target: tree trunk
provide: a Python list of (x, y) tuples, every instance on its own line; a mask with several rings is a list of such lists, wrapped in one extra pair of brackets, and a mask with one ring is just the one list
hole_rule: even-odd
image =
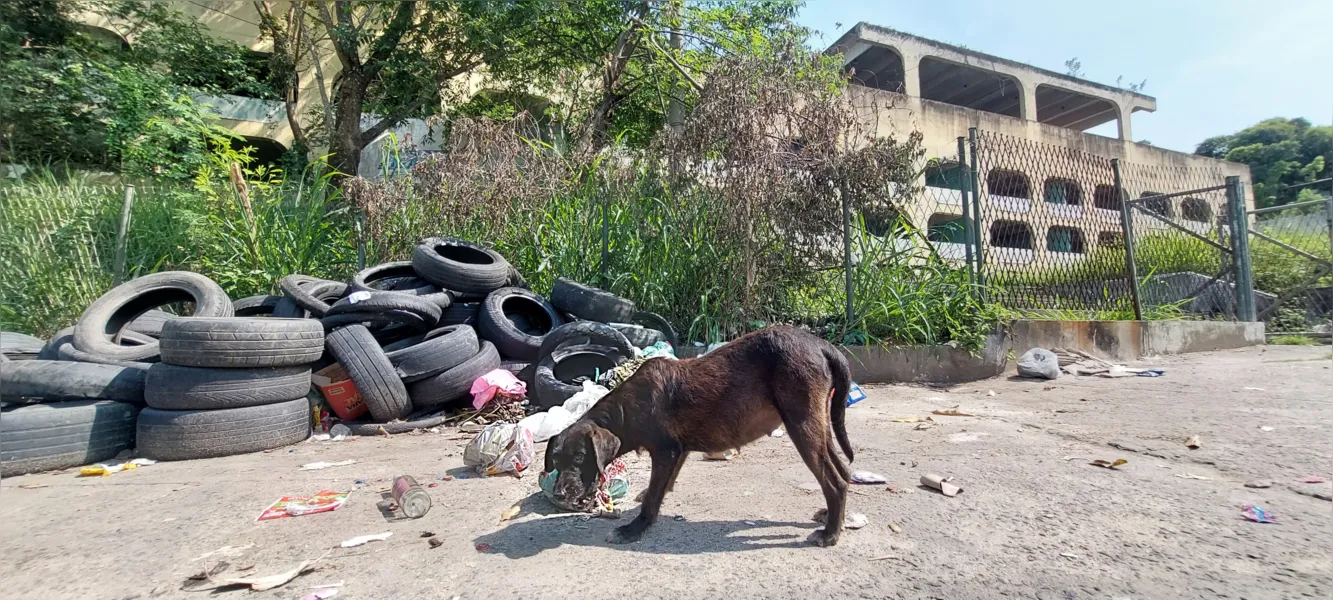
[(361, 128), (362, 113), (366, 86), (363, 75), (354, 71), (344, 71), (341, 78), (336, 100), (335, 126), (330, 140), (331, 166), (338, 174), (333, 178), (339, 183), (347, 177), (357, 176), (363, 147)]

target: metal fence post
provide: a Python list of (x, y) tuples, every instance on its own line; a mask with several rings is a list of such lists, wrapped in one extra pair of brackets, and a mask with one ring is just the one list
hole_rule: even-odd
[(1230, 218), (1231, 240), (1235, 278), (1235, 288), (1238, 320), (1251, 322), (1257, 320), (1251, 263), (1251, 258), (1248, 246), (1249, 231), (1247, 211), (1244, 198), (1243, 185), (1238, 176), (1227, 176), (1226, 181), (1226, 189), (1228, 212)]
[(985, 295), (984, 258), (984, 248), (982, 242), (982, 218), (979, 197), (979, 185), (977, 149), (977, 128), (973, 127), (969, 129), (970, 163), (970, 179), (972, 210), (975, 222), (972, 227), (973, 238), (970, 242), (974, 245), (976, 252), (975, 261), (976, 281), (980, 288), (983, 300)]
[(845, 284), (846, 304), (846, 317), (847, 327), (851, 327), (854, 319), (854, 278), (852, 268), (851, 230), (851, 216), (850, 201), (846, 194), (835, 188), (835, 192), (839, 195), (842, 207), (843, 227)]
[[(964, 234), (965, 260), (968, 272), (969, 285), (975, 282), (973, 251), (972, 245), (975, 238), (974, 227), (972, 221), (970, 205), (971, 201), (970, 194), (973, 193), (971, 172), (968, 168), (965, 183), (965, 189), (960, 189), (964, 227)], [(958, 168), (956, 172), (962, 173), (967, 166), (966, 158), (965, 139), (962, 135), (957, 138), (958, 156)]]
[(1135, 257), (1132, 207), (1123, 188), (1119, 158), (1111, 160), (1114, 182), (1114, 194), (1120, 205), (1122, 228), (1122, 233), (1125, 251), (1128, 283), (1135, 320), (1143, 320), (1142, 305), (1139, 290), (1139, 282)]
[(126, 274), (126, 259), (128, 239), (128, 231), (131, 219), (131, 213), (135, 192), (135, 185), (125, 185), (122, 207), (116, 240), (113, 285), (118, 285), (124, 282)]

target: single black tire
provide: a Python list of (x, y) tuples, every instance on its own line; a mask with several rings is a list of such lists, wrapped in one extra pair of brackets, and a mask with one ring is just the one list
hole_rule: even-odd
[(164, 363), (180, 366), (226, 368), (238, 368), (307, 365), (319, 359), (324, 350), (323, 326), (318, 322), (310, 319), (246, 318), (210, 318), (189, 317), (173, 319), (164, 326), (160, 344), (161, 358)]
[(33, 405), (5, 409), (0, 416), (0, 477), (4, 477), (79, 466), (108, 460), (133, 445), (138, 407), (126, 403), (106, 401), (76, 401)]
[(296, 304), (290, 297), (283, 295), (274, 308), (270, 316), (276, 318), (310, 318), (310, 313)]
[(509, 263), (495, 251), (480, 245), (454, 238), (427, 238), (414, 249), (411, 263), (416, 272), (424, 279), (442, 288), (463, 296), (484, 296), (509, 284), (513, 271)]
[(453, 325), (465, 325), (476, 326), (478, 322), (482, 304), (481, 302), (462, 302), (451, 305), (443, 310), (439, 324), (442, 326)]
[(166, 321), (177, 317), (177, 315), (161, 310), (154, 309), (146, 312), (135, 319), (125, 326), (125, 331), (129, 331), (156, 338), (159, 337), (163, 326)]
[(679, 346), (679, 337), (677, 332), (668, 320), (659, 314), (647, 311), (637, 311), (631, 322), (663, 333), (666, 337), (665, 341), (672, 346), (673, 350)]
[(156, 342), (139, 346), (120, 346), (111, 339), (119, 335), (128, 323), (152, 308), (173, 302), (188, 301), (194, 303), (196, 317), (231, 317), (234, 313), (231, 302), (220, 286), (206, 277), (192, 272), (172, 271), (152, 274), (132, 280), (112, 289), (92, 303), (85, 311), (76, 326), (73, 343), (78, 350), (107, 358), (130, 361), (139, 361), (157, 356), (160, 348)]
[(328, 309), (331, 303), (345, 296), (348, 292), (348, 286), (340, 282), (325, 280), (298, 274), (284, 277), (279, 281), (279, 286), (282, 290), (284, 296), (290, 299), (297, 306), (316, 317), (322, 317)]
[(0, 332), (0, 354), (11, 360), (35, 360), (45, 346), (45, 342), (39, 338), (20, 333), (10, 332)]
[(233, 309), (236, 317), (267, 317), (272, 316), (274, 311), (278, 304), (282, 300), (282, 296), (266, 295), (258, 295), (240, 299), (233, 302)]
[(9, 401), (25, 398), (38, 398), (49, 400), (101, 399), (140, 404), (144, 402), (145, 370), (110, 365), (80, 362), (44, 361), (14, 361), (0, 365), (0, 399)]
[(56, 351), (57, 356), (56, 360), (93, 364), (100, 364), (146, 371), (152, 364), (156, 364), (159, 357), (155, 356), (144, 361), (128, 361), (108, 358), (80, 351), (74, 345), (71, 341), (65, 341)]
[(576, 376), (582, 376), (594, 381), (601, 374), (624, 362), (627, 357), (620, 355), (615, 349), (604, 346), (588, 345), (565, 346), (545, 357), (538, 364), (533, 374), (534, 406), (541, 409), (547, 409), (559, 405), (583, 389), (582, 384), (572, 382)]
[(334, 303), (325, 314), (326, 317), (341, 314), (360, 312), (383, 313), (409, 312), (420, 316), (423, 322), (428, 323), (432, 326), (439, 322), (442, 310), (439, 305), (425, 298), (402, 293), (385, 291), (375, 292), (358, 291)]
[(660, 341), (668, 341), (666, 334), (658, 330), (649, 328), (636, 324), (610, 323), (609, 325), (624, 335), (631, 344), (638, 348), (646, 348)]
[(611, 327), (601, 323), (590, 321), (580, 321), (560, 326), (547, 335), (540, 348), (538, 362), (562, 347), (575, 342), (584, 343), (592, 343), (608, 346), (627, 358), (636, 356), (636, 350), (622, 334)]
[(406, 388), (389, 360), (366, 327), (354, 324), (334, 331), (326, 336), (326, 347), (348, 374), (360, 393), (375, 421), (385, 422), (400, 418), (410, 413), (413, 405)]
[(629, 323), (637, 311), (633, 302), (602, 290), (563, 278), (558, 278), (553, 286), (550, 299), (553, 305), (562, 311), (572, 314), (581, 319), (606, 323)]
[(510, 287), (497, 290), (488, 296), (480, 313), (477, 327), (479, 335), (495, 344), (502, 357), (535, 360), (547, 333), (563, 324), (560, 315), (546, 299), (528, 290)]
[(57, 352), (59, 347), (64, 344), (72, 342), (74, 326), (70, 326), (56, 332), (45, 344), (37, 356), (37, 360), (60, 360)]
[(310, 404), (304, 396), (293, 400), (266, 405), (214, 410), (164, 410), (145, 408), (140, 412), (137, 430), (137, 452), (141, 456), (157, 460), (187, 460), (226, 456), (268, 450), (299, 442), (307, 438), (310, 432)]
[(443, 405), (469, 396), (472, 383), (478, 378), (500, 367), (501, 359), (494, 345), (488, 341), (482, 341), (476, 354), (459, 365), (428, 378), (413, 383), (407, 388), (414, 404), (419, 407), (429, 407)]
[(387, 352), (387, 356), (404, 383), (410, 383), (430, 377), (457, 366), (479, 352), (480, 347), (476, 332), (471, 327), (460, 325), (437, 329), (423, 336), (421, 342), (402, 348)]
[(400, 326), (423, 332), (431, 329), (436, 324), (428, 320), (418, 313), (405, 311), (388, 311), (384, 312), (351, 312), (334, 315), (327, 315), (319, 320), (326, 331), (330, 331), (351, 325), (361, 325), (374, 328), (378, 331)]
[(418, 275), (411, 261), (395, 261), (368, 268), (356, 274), (352, 282), (353, 291), (387, 292), (420, 297), (444, 308), (450, 305), (454, 299), (450, 293)]
[(148, 369), (144, 384), (144, 399), (147, 405), (153, 408), (168, 410), (217, 410), (271, 404), (305, 397), (311, 388), (310, 371), (309, 367), (203, 368), (158, 364)]

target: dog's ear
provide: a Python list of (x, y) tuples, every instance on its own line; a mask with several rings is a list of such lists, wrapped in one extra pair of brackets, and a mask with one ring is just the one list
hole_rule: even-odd
[(552, 472), (554, 469), (554, 449), (556, 445), (556, 438), (553, 437), (548, 440), (545, 451), (543, 472), (548, 473)]
[(596, 456), (598, 470), (602, 469), (611, 462), (615, 458), (620, 447), (620, 440), (609, 431), (601, 427), (593, 427), (590, 433), (590, 436)]

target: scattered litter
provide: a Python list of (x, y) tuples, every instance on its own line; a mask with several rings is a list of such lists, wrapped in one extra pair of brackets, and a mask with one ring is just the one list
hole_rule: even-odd
[(924, 423), (919, 423), (914, 426), (913, 430), (926, 430), (931, 428), (935, 425), (932, 421), (931, 423), (923, 422)]
[(675, 521), (682, 522), (686, 520), (684, 516), (682, 515), (676, 515), (674, 518)]
[(300, 468), (301, 471), (317, 470), (333, 467), (353, 465), (357, 461), (348, 459), (343, 461), (333, 462), (322, 461), (304, 464)]
[(849, 407), (858, 402), (865, 399), (867, 396), (863, 390), (855, 382), (851, 382), (848, 393), (848, 395), (845, 406)]
[(491, 547), (489, 544), (482, 543), (475, 545), (475, 549), (480, 552), (484, 552), (489, 551)]
[(326, 584), (322, 584), (309, 586), (307, 589), (315, 589), (337, 587), (341, 587), (345, 585), (345, 581), (340, 581), (336, 583)]
[(1254, 505), (1244, 505), (1242, 514), (1247, 519), (1254, 522), (1263, 523), (1270, 523), (1274, 524), (1278, 523), (1275, 515), (1266, 511), (1261, 507)]
[(1088, 464), (1109, 469), (1116, 469), (1120, 466), (1128, 463), (1127, 459), (1117, 459), (1113, 462), (1100, 459), (1097, 459)]
[(977, 415), (960, 412), (956, 407), (940, 410), (933, 410), (932, 414), (936, 415), (966, 417), (973, 417)]
[(1313, 484), (1324, 483), (1327, 481), (1324, 477), (1316, 476), (1308, 476), (1303, 478), (1298, 481), (1302, 483)]
[(856, 471), (851, 474), (851, 482), (857, 484), (878, 484), (887, 483), (887, 481), (882, 475), (867, 471)]
[[(852, 530), (863, 528), (868, 524), (868, 517), (862, 513), (851, 513), (847, 514), (843, 525), (845, 529)], [(820, 508), (812, 516), (812, 521), (822, 524), (826, 524), (828, 508)]]
[(1273, 486), (1273, 482), (1270, 480), (1255, 480), (1253, 481), (1245, 482), (1243, 486), (1247, 488), (1262, 489), (1270, 488)]
[(1188, 479), (1209, 481), (1211, 478), (1204, 476), (1198, 475), (1191, 473), (1185, 473), (1181, 474), (1177, 474), (1174, 476), (1181, 478)]
[(1071, 456), (1066, 456), (1062, 458), (1062, 460), (1067, 461), (1073, 460), (1086, 459), (1086, 457), (1076, 456)]
[(893, 419), (892, 422), (899, 423), (912, 423), (933, 422), (932, 418), (928, 416), (924, 417), (901, 417)]
[(1275, 430), (1275, 428), (1270, 426), (1262, 426), (1260, 427), (1261, 431), (1270, 432)]
[(465, 464), (474, 468), (478, 473), (487, 476), (509, 473), (517, 476), (532, 463), (535, 455), (534, 448), (534, 433), (519, 423), (496, 422), (486, 426), (465, 448), (463, 458)]
[(419, 537), (424, 538), (428, 538), (435, 537), (436, 533), (435, 532), (427, 531), (422, 531), (419, 536)]
[(516, 399), (521, 399), (526, 396), (527, 388), (526, 383), (518, 379), (511, 371), (504, 369), (495, 369), (474, 380), (469, 391), (473, 397), (473, 408), (479, 411), (498, 394), (507, 398)]
[(605, 387), (585, 381), (582, 390), (565, 401), (561, 406), (553, 407), (549, 410), (531, 415), (521, 420), (517, 425), (531, 431), (533, 443), (539, 443), (545, 441), (559, 433), (576, 421), (602, 397), (611, 391)]
[(1185, 441), (1185, 445), (1190, 449), (1198, 449), (1202, 445), (1200, 440), (1198, 436), (1194, 435), (1189, 438)]
[(1023, 354), (1017, 361), (1017, 372), (1020, 377), (1038, 378), (1052, 380), (1057, 379), (1060, 374), (1059, 360), (1055, 353), (1042, 348), (1032, 348)]
[(1244, 387), (1243, 389), (1247, 391), (1261, 391), (1259, 392), (1267, 391), (1263, 388), (1257, 387)]
[(1043, 391), (1050, 391), (1056, 389), (1057, 386), (1053, 385), (1047, 385), (1043, 387)]
[(785, 431), (781, 428), (779, 428), (774, 430), (774, 431), (770, 433), (770, 437), (779, 438), (785, 436)]
[(746, 520), (748, 521), (744, 521), (744, 524), (748, 526), (755, 526), (757, 522)]
[(902, 533), (902, 530), (900, 526), (890, 521), (887, 525), (888, 527), (893, 533), (898, 534)]
[(373, 541), (383, 541), (392, 536), (392, 532), (386, 532), (382, 533), (366, 535), (350, 538), (340, 543), (339, 547), (344, 548), (348, 548), (360, 546)]
[(516, 503), (503, 512), (500, 517), (500, 522), (504, 522), (509, 520), (518, 515), (521, 510), (521, 505)]
[(1141, 377), (1159, 377), (1164, 375), (1165, 373), (1164, 369), (1156, 368), (1150, 368), (1138, 370), (1137, 375)]
[(886, 491), (896, 494), (900, 494), (905, 493), (903, 490), (893, 485), (886, 486)]
[(415, 519), (424, 516), (431, 507), (431, 497), (426, 493), (411, 475), (402, 475), (395, 478), (391, 487), (391, 494), (396, 504), (407, 517)]
[(106, 477), (112, 474), (127, 470), (137, 469), (138, 467), (152, 465), (158, 461), (146, 458), (138, 458), (127, 462), (111, 465), (100, 463), (86, 467), (82, 467), (78, 476), (97, 476)]
[(1060, 556), (1065, 558), (1072, 559), (1078, 559), (1079, 557), (1078, 555), (1071, 553), (1066, 553), (1060, 553)]
[[(619, 511), (615, 509), (615, 502), (628, 496), (630, 485), (626, 466), (621, 458), (617, 458), (604, 468), (598, 479), (597, 502), (599, 506), (592, 512), (596, 516), (605, 516), (609, 518), (618, 518)], [(579, 508), (569, 505), (566, 501), (555, 494), (554, 485), (558, 478), (558, 469), (539, 474), (539, 486), (545, 496), (556, 506), (577, 512)]]
[(312, 496), (283, 496), (267, 508), (258, 516), (257, 521), (267, 520), (335, 511), (347, 502), (350, 492), (338, 492), (323, 490)]
[(235, 586), (247, 586), (253, 591), (263, 591), (279, 587), (286, 584), (311, 568), (315, 564), (327, 556), (327, 551), (319, 557), (303, 561), (295, 567), (287, 571), (267, 576), (221, 579), (223, 580), (209, 580), (214, 584), (207, 588), (191, 588), (191, 590), (212, 589)]
[(894, 555), (882, 555), (884, 556), (875, 557), (868, 560), (872, 562), (886, 560), (898, 560), (906, 563), (911, 566), (915, 568), (920, 568), (917, 564), (907, 559)]
[(996, 396), (996, 393), (992, 390), (988, 390), (987, 392), (987, 396), (992, 397)]
[(428, 540), (428, 544), (431, 549), (438, 548), (443, 545), (443, 541), (438, 538), (432, 538)]
[(37, 484), (20, 484), (18, 487), (21, 489), (37, 489), (41, 488), (48, 487), (48, 484)]
[(302, 596), (301, 600), (325, 600), (338, 595), (339, 589), (335, 587), (331, 587), (327, 588), (323, 588)]
[(921, 476), (920, 480), (921, 484), (939, 491), (948, 497), (953, 497), (963, 492), (963, 489), (951, 483), (946, 479), (936, 474), (926, 474)]

